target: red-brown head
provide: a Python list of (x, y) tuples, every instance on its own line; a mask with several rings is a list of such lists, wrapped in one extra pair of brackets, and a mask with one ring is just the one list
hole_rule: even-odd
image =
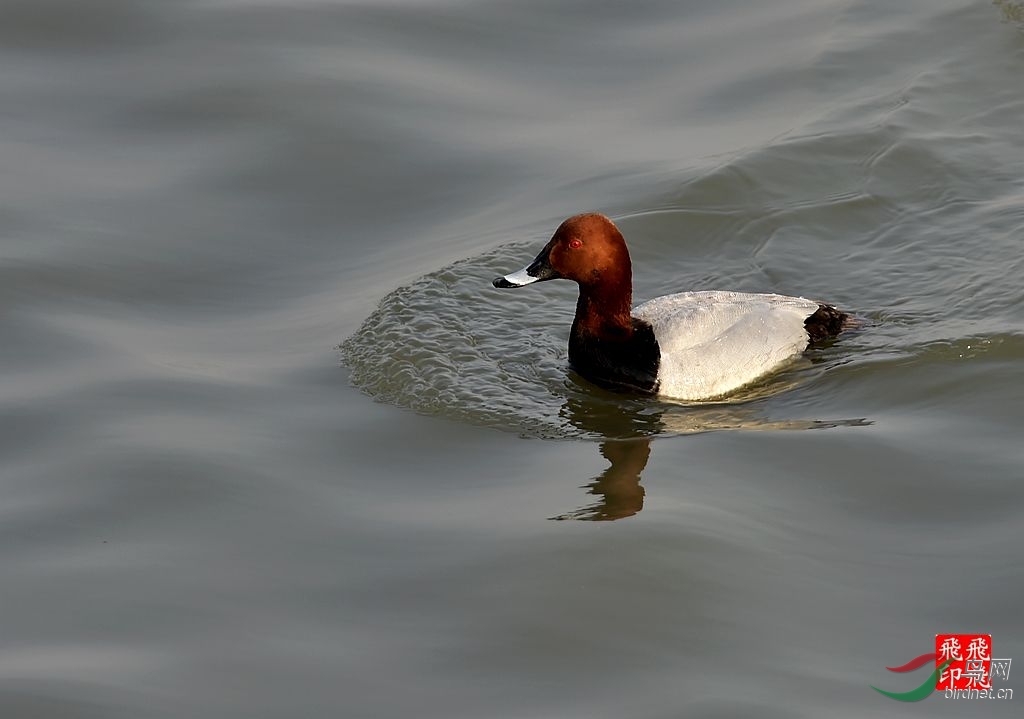
[(627, 308), (631, 293), (631, 262), (623, 237), (612, 221), (602, 214), (590, 213), (570, 217), (558, 227), (551, 239), (530, 265), (519, 271), (493, 280), (493, 286), (501, 288), (520, 287), (534, 282), (562, 278), (576, 281), (584, 292), (619, 297), (625, 295)]

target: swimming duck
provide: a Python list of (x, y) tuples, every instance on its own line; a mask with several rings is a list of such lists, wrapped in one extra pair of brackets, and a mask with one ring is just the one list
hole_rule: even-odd
[(569, 340), (569, 363), (580, 375), (598, 385), (612, 389), (632, 390), (683, 400), (704, 400), (722, 397), (780, 368), (815, 342), (834, 336), (850, 325), (850, 316), (833, 306), (800, 297), (720, 291), (696, 291), (660, 296), (632, 309), (632, 275), (630, 258), (623, 236), (613, 222), (603, 214), (591, 213), (570, 217), (559, 226), (549, 242), (526, 268), (493, 280), (496, 288), (513, 288), (551, 279), (570, 279), (579, 285), (579, 297)]

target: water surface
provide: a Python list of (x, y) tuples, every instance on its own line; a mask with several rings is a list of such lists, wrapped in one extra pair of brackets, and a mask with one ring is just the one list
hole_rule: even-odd
[[(10, 1), (0, 28), (0, 539), (0, 710), (7, 717), (626, 717), (1015, 716), (1014, 702), (898, 704), (867, 688), (909, 689), (923, 681), (884, 670), (929, 650), (935, 632), (992, 632), (997, 656), (1022, 656), (1024, 355), (1023, 29), (1018, 4), (985, 0), (700, 2), (583, 3), (202, 1), (174, 3)], [(500, 293), (489, 280), (529, 261), (564, 216), (592, 209), (614, 216), (631, 244), (637, 300), (686, 289), (772, 291), (824, 299), (867, 318), (867, 326), (730, 401), (694, 407), (603, 393), (571, 373), (564, 360), (574, 289), (560, 282)]]

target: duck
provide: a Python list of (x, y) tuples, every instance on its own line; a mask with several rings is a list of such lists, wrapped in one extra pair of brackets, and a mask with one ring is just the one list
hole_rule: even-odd
[(837, 335), (854, 324), (852, 315), (822, 301), (776, 294), (727, 291), (689, 291), (657, 297), (632, 307), (632, 266), (626, 243), (615, 223), (603, 214), (589, 213), (571, 216), (560, 224), (549, 241), (526, 268), (493, 279), (495, 288), (515, 288), (559, 278), (577, 282), (579, 295), (568, 343), (568, 365), (582, 377), (600, 387), (686, 401), (721, 399), (781, 369), (812, 346)]

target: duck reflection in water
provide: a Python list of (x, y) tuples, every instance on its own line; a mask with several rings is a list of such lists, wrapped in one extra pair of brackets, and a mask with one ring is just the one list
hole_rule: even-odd
[(604, 441), (600, 445), (600, 453), (612, 464), (585, 487), (588, 493), (600, 497), (599, 501), (569, 513), (553, 517), (559, 520), (572, 519), (598, 521), (619, 519), (634, 515), (643, 509), (645, 491), (640, 482), (641, 476), (650, 455), (650, 440), (646, 438)]
[(871, 421), (864, 418), (832, 420), (770, 420), (763, 416), (759, 404), (742, 402), (684, 405), (652, 402), (647, 398), (634, 398), (593, 388), (586, 392), (571, 388), (560, 413), (572, 426), (588, 435), (604, 438), (599, 445), (599, 452), (611, 465), (582, 487), (599, 500), (579, 508), (550, 518), (558, 520), (608, 521), (632, 516), (643, 510), (645, 494), (641, 479), (650, 457), (653, 437), (675, 436), (733, 429), (760, 430), (802, 430), (871, 425)]
[(576, 510), (551, 518), (560, 520), (571, 519), (596, 521), (613, 520), (635, 515), (643, 509), (645, 491), (640, 482), (651, 452), (651, 437), (662, 432), (661, 412), (649, 403), (598, 390), (592, 393), (574, 392), (572, 388), (560, 413), (571, 425), (588, 435), (606, 438), (600, 443), (599, 452), (611, 464), (599, 475), (584, 486), (589, 494), (598, 496), (597, 501)]

